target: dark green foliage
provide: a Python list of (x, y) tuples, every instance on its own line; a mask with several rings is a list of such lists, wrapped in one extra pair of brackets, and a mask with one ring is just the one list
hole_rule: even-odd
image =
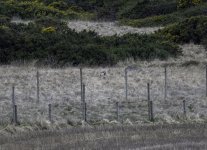
[(3, 0), (1, 1), (0, 2), (0, 14), (10, 17), (16, 16), (20, 16), (22, 18), (27, 18), (29, 19), (42, 17), (46, 16), (59, 18), (76, 19), (84, 18), (89, 18), (89, 19), (93, 17), (93, 14), (83, 11), (81, 7), (80, 9), (78, 6), (67, 3), (63, 1), (55, 1), (47, 2), (43, 3), (42, 1), (19, 0)]
[(0, 15), (0, 25), (7, 24), (10, 22), (10, 18), (6, 16), (2, 15)]
[(122, 24), (129, 25), (135, 27), (152, 26), (164, 26), (177, 22), (179, 22), (186, 19), (187, 18), (189, 18), (193, 16), (207, 15), (207, 3), (203, 3), (202, 5), (197, 6), (186, 9), (179, 10), (169, 14), (155, 16), (143, 18), (141, 19), (124, 19), (120, 20), (121, 25)]
[(205, 16), (201, 16), (197, 17), (192, 17), (188, 19), (185, 19), (185, 20), (178, 23), (172, 25), (158, 32), (160, 33), (157, 34), (164, 35), (169, 39), (175, 42), (180, 43), (187, 43), (193, 41), (191, 42), (197, 43), (201, 43), (207, 36), (207, 17)]
[(93, 1), (88, 0), (81, 0), (75, 3), (79, 6), (80, 6), (87, 11), (95, 11), (96, 14), (98, 19), (109, 19), (114, 20), (112, 19), (131, 18), (135, 19), (138, 18), (142, 18), (150, 16), (165, 14), (171, 13), (177, 10), (177, 7), (176, 0), (115, 0), (117, 1), (104, 0)]
[(151, 1), (148, 0), (144, 1), (137, 2), (136, 6), (132, 9), (125, 13), (121, 15), (123, 19), (124, 18), (128, 18), (133, 19), (143, 18), (151, 16), (167, 14), (174, 12), (177, 10), (177, 5), (175, 0), (155, 0)]
[[(159, 36), (153, 35), (147, 35), (129, 34), (122, 37), (113, 36), (111, 37), (99, 37), (93, 32), (85, 32), (77, 33), (68, 28), (65, 23), (49, 18), (45, 19), (47, 20), (41, 19), (37, 20), (36, 23), (31, 23), (27, 26), (22, 24), (20, 25), (12, 24), (4, 25), (0, 26), (0, 57), (1, 55), (0, 63), (9, 63), (15, 60), (31, 60), (36, 59), (39, 63), (52, 65), (55, 66), (63, 66), (67, 64), (77, 65), (81, 64), (90, 65), (113, 65), (128, 58), (147, 60), (151, 60), (156, 58), (165, 59), (171, 56), (176, 56), (180, 53), (179, 48), (172, 43), (168, 42), (164, 39)], [(47, 28), (49, 30), (43, 30)]]

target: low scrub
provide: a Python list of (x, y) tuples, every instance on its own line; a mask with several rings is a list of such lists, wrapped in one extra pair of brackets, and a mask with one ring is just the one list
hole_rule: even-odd
[(175, 22), (179, 22), (188, 18), (193, 17), (200, 16), (200, 15), (204, 16), (207, 14), (206, 11), (207, 7), (207, 3), (203, 3), (202, 5), (192, 7), (184, 9), (181, 9), (175, 12), (168, 14), (160, 15), (156, 15), (149, 17), (148, 17), (141, 19), (122, 19), (120, 20), (120, 24), (128, 25), (131, 26), (135, 27), (152, 26), (163, 26), (175, 23)]
[(137, 19), (149, 17), (157, 15), (163, 15), (175, 12), (176, 10), (177, 12), (177, 4), (176, 0), (147, 0), (145, 1), (137, 1), (137, 4), (131, 9), (130, 9), (126, 12), (122, 14), (121, 14), (120, 18), (124, 18)]
[(113, 65), (120, 61), (124, 61), (128, 58), (132, 58), (135, 60), (139, 59), (144, 60), (152, 60), (156, 58), (162, 59), (166, 59), (172, 56), (174, 57), (180, 54), (180, 50), (173, 42), (168, 42), (160, 36), (156, 35), (148, 35), (128, 34), (121, 37), (114, 36), (110, 37), (99, 37), (96, 33), (83, 31), (84, 32), (77, 33), (67, 27), (66, 23), (52, 19), (48, 18), (46, 19), (40, 19), (33, 23), (29, 23), (28, 25), (18, 24), (6, 24), (0, 26), (0, 59), (1, 63), (9, 63), (13, 61), (20, 60), (32, 60), (36, 59), (39, 63), (52, 65), (57, 66), (63, 66), (67, 64), (77, 65), (81, 64), (90, 65)]
[(35, 18), (39, 18), (45, 16), (47, 16), (59, 18), (78, 19), (84, 19), (84, 18), (88, 19), (93, 17), (93, 14), (84, 11), (80, 8), (81, 9), (74, 9), (74, 7), (73, 5), (69, 5), (63, 2), (54, 2), (48, 5), (45, 4), (45, 3), (37, 1), (30, 1), (24, 0), (26, 1), (20, 0), (21, 1), (11, 0), (2, 0), (0, 3), (0, 14), (10, 17), (16, 16), (20, 16), (22, 18), (29, 18), (27, 19)]
[(186, 43), (193, 42), (198, 44), (202, 42), (204, 42), (207, 37), (207, 17), (205, 16), (200, 16), (198, 17), (192, 17), (184, 20), (178, 23), (176, 23), (167, 27), (166, 28), (159, 31), (158, 34), (163, 35), (169, 39), (174, 42), (181, 43)]

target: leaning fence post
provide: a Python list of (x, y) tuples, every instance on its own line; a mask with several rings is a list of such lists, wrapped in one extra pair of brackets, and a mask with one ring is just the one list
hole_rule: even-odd
[(186, 100), (183, 100), (183, 113), (185, 117), (186, 115)]
[(51, 116), (52, 111), (51, 104), (48, 104), (48, 117), (51, 124), (52, 120), (52, 114)]
[(151, 120), (151, 115), (150, 102), (150, 85), (151, 84), (147, 83), (147, 91), (148, 105), (148, 112), (149, 120)]
[(37, 83), (37, 102), (38, 104), (40, 99), (39, 92), (39, 72), (38, 70), (36, 75)]
[(165, 65), (164, 71), (165, 69), (164, 73), (165, 71), (165, 93), (164, 98), (166, 101), (167, 97), (167, 67)]
[(119, 120), (119, 102), (116, 102), (116, 116), (118, 122)]

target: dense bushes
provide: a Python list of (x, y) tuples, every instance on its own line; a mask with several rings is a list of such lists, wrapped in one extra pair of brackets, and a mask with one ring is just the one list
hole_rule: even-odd
[(19, 0), (20, 1), (12, 0), (4, 0), (0, 1), (0, 14), (10, 17), (15, 16), (19, 16), (22, 18), (29, 18), (29, 19), (33, 18), (37, 18), (41, 17), (46, 16), (61, 18), (75, 19), (82, 18), (92, 18), (93, 16), (93, 14), (84, 11), (80, 8), (79, 10), (78, 8), (63, 2), (63, 1), (56, 2), (50, 3), (52, 4), (47, 5), (44, 3), (39, 1)]
[(163, 26), (177, 22), (179, 22), (186, 19), (187, 18), (194, 16), (207, 15), (207, 10), (206, 12), (207, 7), (207, 3), (203, 3), (202, 5), (197, 6), (186, 9), (182, 9), (177, 11), (170, 14), (156, 16), (148, 17), (141, 19), (124, 19), (120, 20), (120, 23), (126, 25), (134, 26), (135, 27), (152, 26)]
[[(177, 5), (176, 0), (126, 0), (118, 0), (114, 1), (102, 0), (97, 1), (83, 0), (79, 0), (77, 4), (88, 10), (87, 8), (91, 8), (93, 10), (95, 10), (96, 15), (97, 13), (97, 18), (106, 19), (117, 19), (128, 18), (132, 19), (143, 18), (150, 16), (165, 14), (171, 13), (177, 10)], [(87, 7), (85, 7), (80, 4), (84, 3)]]
[(203, 2), (203, 0), (178, 0), (178, 8), (185, 8), (197, 5)]
[[(0, 14), (10, 17), (14, 16), (18, 16), (29, 19), (42, 17), (43, 16), (47, 16), (60, 18), (75, 19), (104, 19), (108, 20), (127, 19), (142, 19), (140, 20), (132, 20), (134, 23), (133, 24), (138, 26), (142, 24), (147, 26), (157, 24), (164, 25), (172, 22), (173, 18), (177, 21), (187, 16), (193, 16), (202, 14), (206, 14), (206, 10), (207, 6), (206, 2), (207, 0), (203, 0), (205, 7), (202, 5), (197, 6), (196, 8), (192, 7), (187, 9), (180, 9), (177, 13), (177, 5), (180, 5), (184, 3), (177, 3), (177, 0), (115, 0), (117, 1), (100, 0), (96, 1), (92, 0), (34, 0), (2, 0), (0, 3)], [(199, 3), (200, 0), (195, 0), (192, 5)], [(151, 18), (144, 19), (149, 16)]]
[(160, 33), (157, 34), (164, 35), (169, 39), (175, 42), (182, 43), (191, 42), (191, 41), (195, 43), (201, 43), (207, 36), (207, 16), (200, 16), (196, 17), (193, 17), (186, 19), (185, 20), (178, 23), (176, 23), (158, 32)]
[(165, 59), (171, 56), (175, 56), (180, 53), (179, 48), (172, 43), (166, 41), (159, 36), (153, 35), (139, 35), (135, 34), (133, 35), (129, 34), (122, 37), (113, 36), (111, 37), (99, 37), (93, 32), (88, 32), (84, 31), (80, 33), (70, 30), (64, 23), (48, 18), (47, 21), (40, 19), (35, 22), (37, 23), (31, 23), (27, 26), (22, 24), (18, 25), (14, 24), (0, 25), (0, 63), (9, 63), (15, 60), (31, 60), (36, 59), (40, 63), (44, 64), (48, 64), (56, 66), (62, 66), (68, 64), (77, 65), (81, 64), (90, 65), (113, 65), (120, 61), (130, 58), (146, 60), (151, 60), (155, 58)]
[(155, 0), (151, 1), (148, 0), (144, 1), (138, 1), (135, 7), (127, 12), (121, 15), (121, 18), (135, 19), (148, 17), (151, 16), (167, 14), (174, 12), (177, 10), (177, 4), (175, 0)]

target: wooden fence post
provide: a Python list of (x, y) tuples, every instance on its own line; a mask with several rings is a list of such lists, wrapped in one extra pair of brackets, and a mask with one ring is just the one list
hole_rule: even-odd
[(85, 95), (85, 84), (82, 84), (82, 110), (83, 116), (83, 120), (86, 121), (86, 108)]
[(51, 104), (48, 104), (48, 117), (51, 124), (52, 122), (52, 113), (51, 115), (52, 111)]
[(85, 101), (84, 106), (84, 121), (87, 122), (87, 103)]
[(165, 71), (165, 93), (164, 98), (166, 101), (167, 97), (167, 67), (165, 65), (164, 71), (165, 69), (164, 73)]
[(37, 102), (38, 104), (40, 100), (39, 89), (39, 72), (38, 70), (36, 75), (37, 83)]
[(81, 92), (81, 104), (83, 101), (83, 83), (82, 72), (82, 68), (80, 68), (80, 78)]
[(207, 96), (207, 63), (206, 65), (206, 98)]
[(12, 107), (14, 107), (15, 103), (15, 88), (16, 87), (12, 86)]
[(183, 100), (183, 113), (185, 117), (186, 115), (186, 100)]
[(85, 91), (86, 93), (85, 88), (85, 84), (82, 85), (83, 91), (82, 95), (83, 97), (83, 103), (85, 103)]
[(154, 102), (150, 101), (150, 121), (153, 122), (154, 122), (154, 116), (153, 107), (153, 103)]
[(116, 116), (118, 122), (119, 120), (119, 102), (116, 102)]
[(15, 95), (15, 88), (16, 87), (12, 86), (12, 111), (13, 109), (12, 116), (12, 123), (16, 124), (16, 108)]
[(17, 105), (14, 105), (14, 109), (13, 107), (14, 112), (14, 116), (13, 120), (15, 125), (18, 125), (18, 120), (17, 109)]
[(147, 83), (147, 92), (148, 106), (148, 115), (150, 121), (151, 119), (151, 115), (150, 102), (150, 85), (151, 84)]
[(126, 102), (128, 99), (128, 80), (127, 71), (127, 67), (125, 70), (125, 96)]

